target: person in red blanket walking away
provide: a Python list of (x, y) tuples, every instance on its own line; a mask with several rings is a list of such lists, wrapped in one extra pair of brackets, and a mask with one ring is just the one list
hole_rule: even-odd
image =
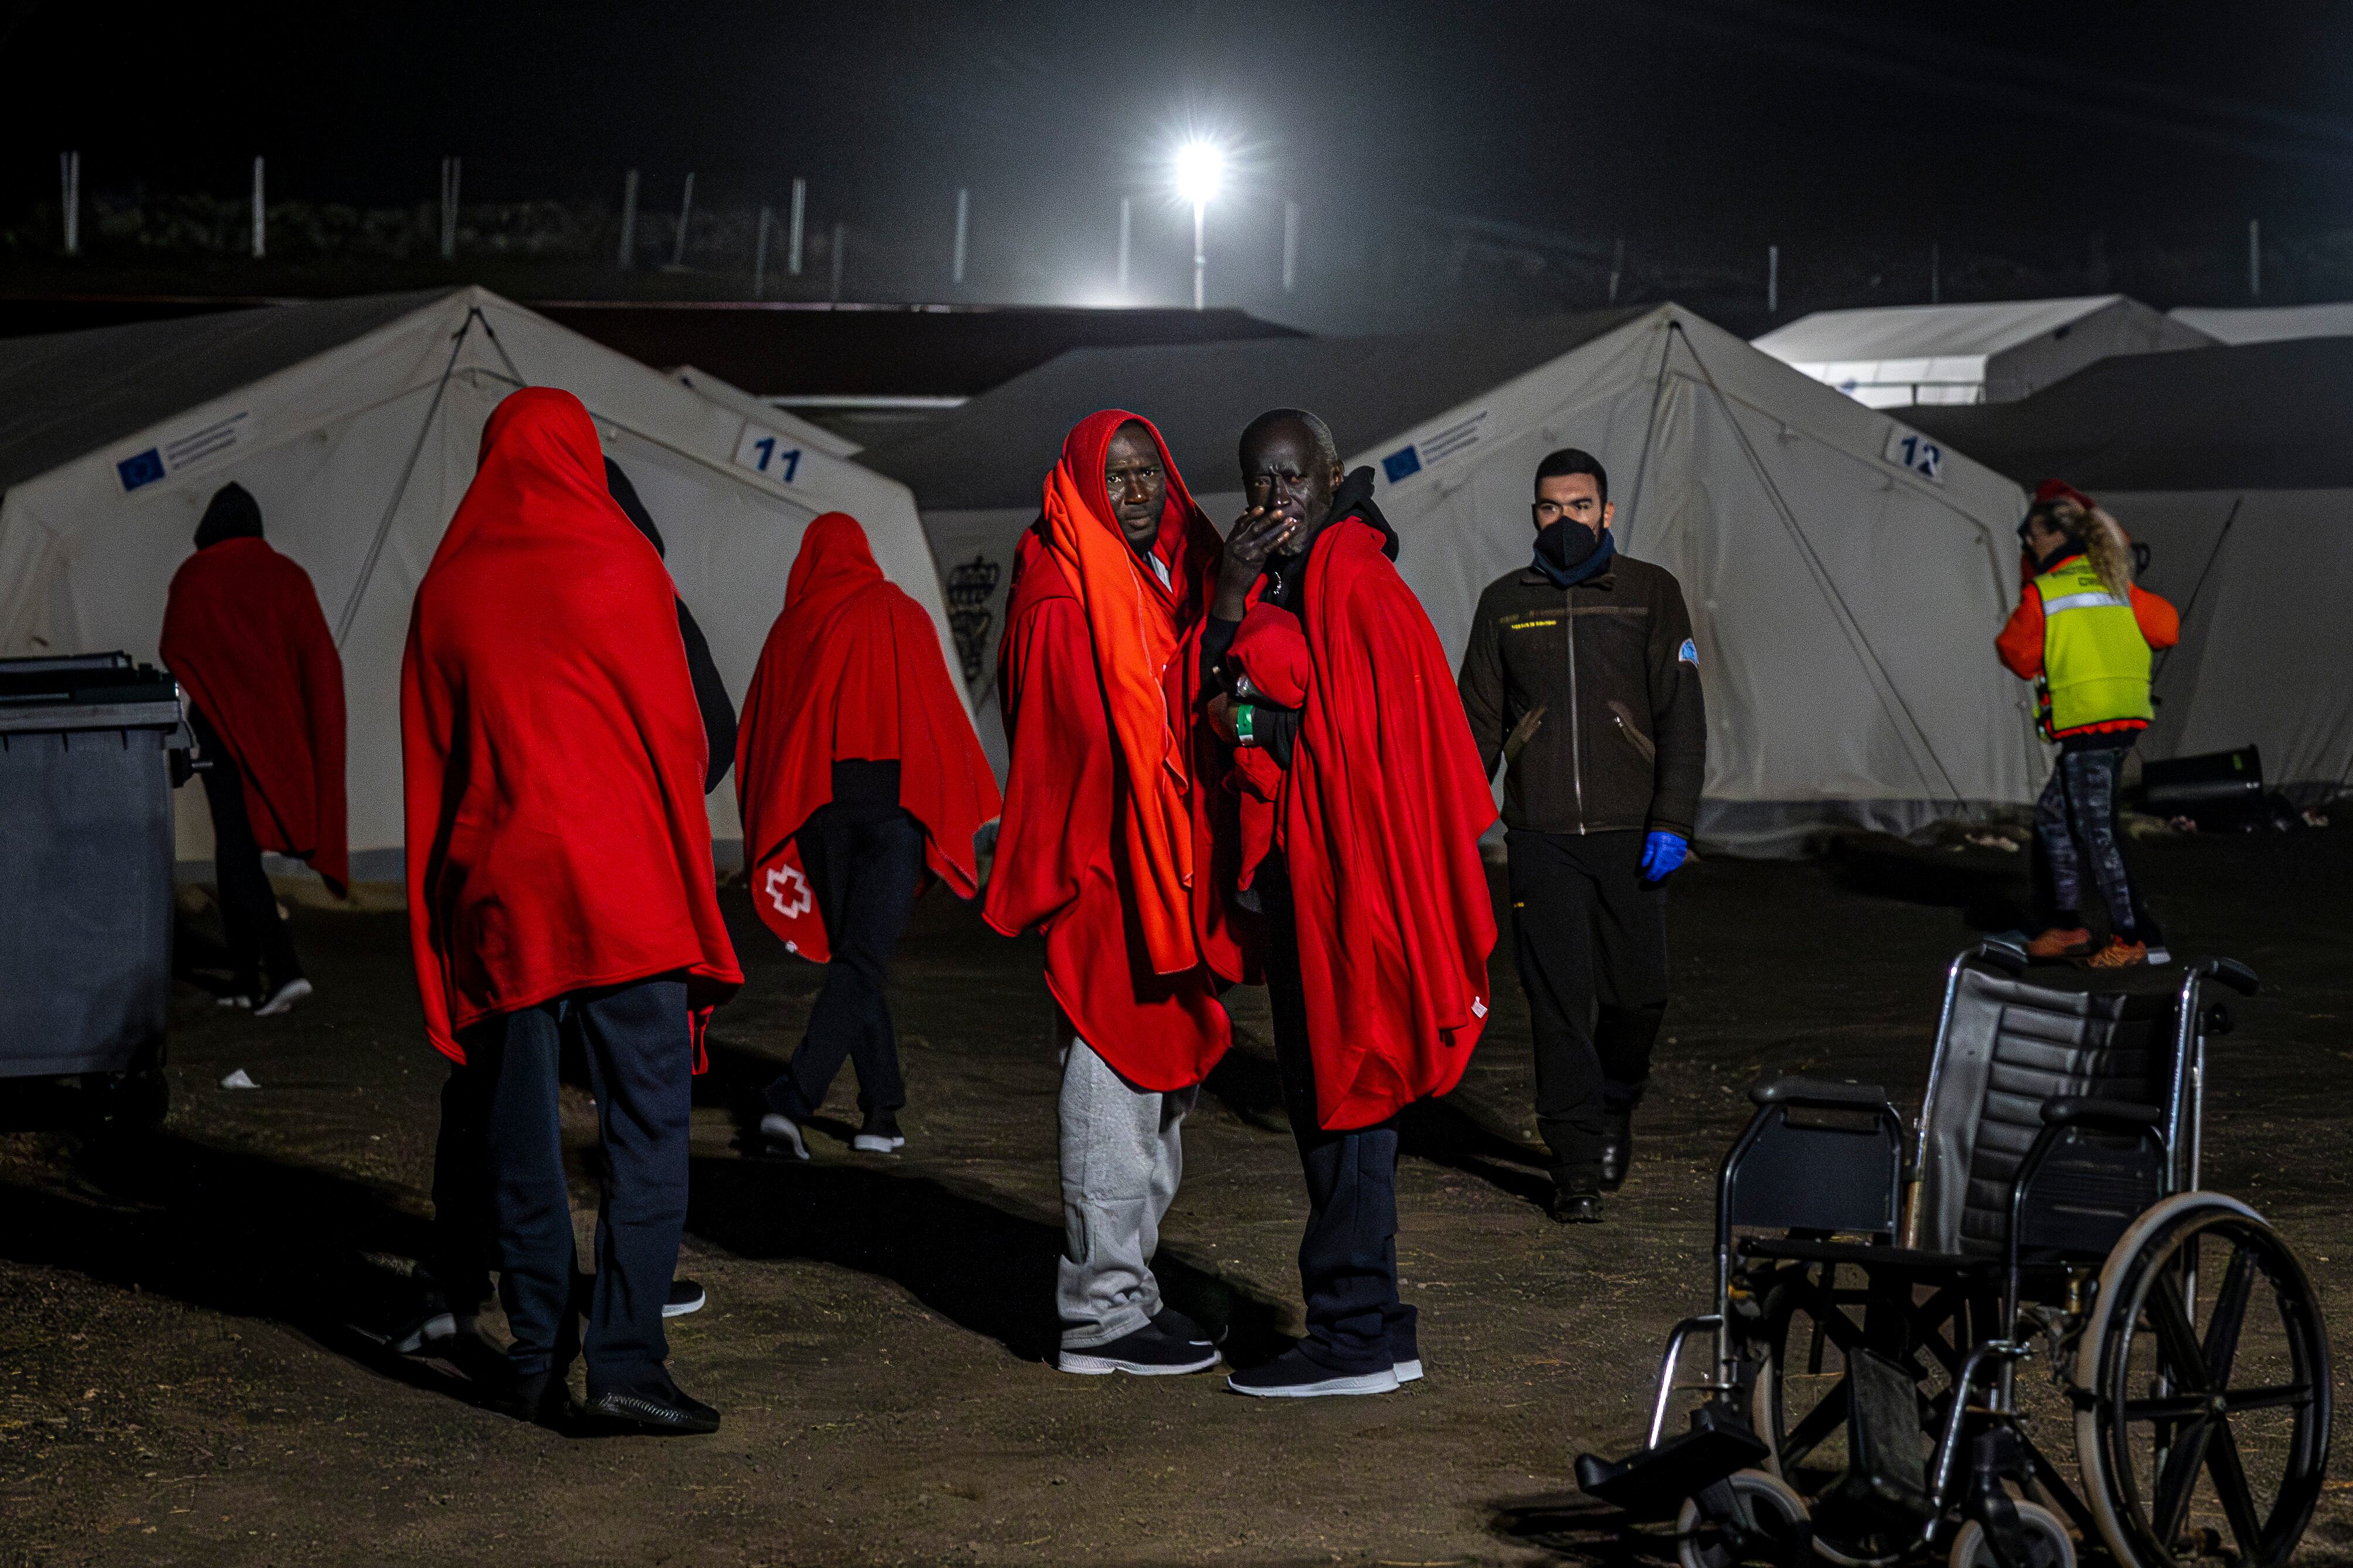
[(1267, 1365), (1232, 1374), (1229, 1385), (1245, 1395), (1294, 1397), (1387, 1393), (1422, 1375), (1415, 1309), (1400, 1301), (1395, 1265), (1397, 1112), (1458, 1083), (1489, 1014), (1487, 964), (1497, 933), (1478, 840), (1497, 815), (1443, 650), (1425, 612), (1393, 566), (1398, 540), (1372, 500), (1372, 469), (1344, 473), (1330, 429), (1309, 412), (1282, 408), (1259, 416), (1241, 436), (1239, 457), (1250, 509), (1232, 529), (1201, 649), (1210, 724), (1240, 750), (1268, 752), (1282, 773), (1272, 795), (1272, 834), (1249, 837), (1261, 861), (1241, 868), (1264, 913), (1264, 964), (1287, 1110), (1303, 1166), (1311, 1213), (1299, 1253), (1308, 1336)]
[(525, 388), (505, 398), (484, 426), (479, 468), (418, 588), (401, 674), (408, 903), (414, 960), (430, 1044), (486, 1079), (486, 1150), (516, 1413), (552, 1423), (567, 1414), (567, 1365), (578, 1347), (572, 1308), (574, 1245), (557, 1100), (559, 1042), (574, 1031), (587, 1060), (606, 1168), (586, 1348), (588, 1414), (603, 1422), (659, 1433), (713, 1432), (720, 1416), (671, 1381), (662, 1320), (686, 1214), (690, 1089), (709, 1015), (743, 980), (719, 912), (703, 795), (707, 747), (669, 576), (659, 556), (608, 493), (596, 427), (577, 397), (553, 388)]
[(814, 519), (805, 534), (748, 694), (737, 742), (736, 776), (754, 909), (791, 952), (828, 967), (805, 1035), (786, 1071), (765, 1088), (762, 1136), (798, 1158), (808, 1158), (800, 1126), (817, 1112), (846, 1057), (855, 1065), (863, 1124), (853, 1147), (886, 1153), (904, 1144), (896, 1115), (907, 1100), (884, 986), (890, 960), (923, 885), (935, 877), (966, 900), (979, 892), (975, 833), (1000, 809), (997, 784), (949, 670), (934, 623), (915, 600), (885, 578), (856, 519), (833, 511)]
[(1231, 1040), (1219, 984), (1241, 977), (1240, 942), (1216, 894), (1205, 765), (1215, 752), (1193, 715), (1198, 664), (1192, 648), (1221, 548), (1148, 421), (1110, 409), (1076, 426), (1044, 485), (1042, 513), (1018, 550), (1000, 655), (1000, 690), (1010, 755), (1002, 825), (985, 909), (989, 924), (1008, 936), (1041, 928), (1065, 1061), (1058, 1110), (1066, 1249), (1058, 1269), (1061, 1371), (1166, 1375), (1208, 1369), (1219, 1356), (1206, 1331), (1163, 1300), (1150, 1262), (1182, 1173), (1181, 1128), (1204, 1078)]
[(160, 657), (190, 698), (190, 722), (209, 768), (202, 774), (214, 826), (216, 880), (233, 975), (221, 1005), (248, 1006), (262, 1016), (282, 1014), (311, 992), (261, 861), (263, 850), (306, 859), (339, 898), (347, 889), (345, 707), (341, 662), (311, 580), (300, 566), (265, 542), (259, 505), (243, 487), (231, 481), (213, 495), (195, 536), (196, 552), (173, 577), (160, 642)]

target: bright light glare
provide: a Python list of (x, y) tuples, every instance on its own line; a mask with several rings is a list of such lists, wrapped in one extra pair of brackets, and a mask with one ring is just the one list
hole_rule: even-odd
[(1175, 161), (1176, 184), (1178, 194), (1186, 201), (1197, 206), (1204, 206), (1217, 195), (1223, 172), (1224, 155), (1215, 144), (1201, 140), (1183, 143), (1176, 151)]

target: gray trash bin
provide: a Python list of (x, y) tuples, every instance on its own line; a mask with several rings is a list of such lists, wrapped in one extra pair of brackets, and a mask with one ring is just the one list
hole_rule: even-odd
[(189, 746), (176, 687), (168, 676), (119, 653), (69, 658), (0, 660), (0, 1079), (79, 1075), (129, 1100), (120, 1110), (145, 1120), (160, 1119), (174, 920), (173, 787), (186, 777)]

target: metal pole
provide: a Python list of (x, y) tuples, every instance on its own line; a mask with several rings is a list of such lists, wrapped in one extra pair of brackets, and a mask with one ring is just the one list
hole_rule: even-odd
[(681, 214), (674, 247), (672, 267), (682, 267), (686, 249), (695, 175), (691, 172), (686, 174), (682, 194)]
[(796, 176), (793, 182), (790, 215), (787, 265), (789, 274), (797, 278), (803, 271), (804, 226), (806, 180)]
[(1129, 289), (1132, 227), (1132, 198), (1123, 196), (1120, 202), (1118, 263), (1118, 287), (1124, 295)]
[(63, 210), (63, 237), (65, 253), (69, 256), (79, 256), (79, 156), (78, 151), (60, 153), (61, 191)]
[(759, 207), (756, 229), (753, 292), (753, 298), (756, 300), (764, 298), (765, 278), (769, 232), (773, 223), (773, 209), (764, 204)]
[(1286, 200), (1284, 207), (1284, 226), (1282, 276), (1282, 289), (1285, 293), (1294, 292), (1299, 246), (1301, 210), (1298, 202)]
[(839, 220), (833, 227), (831, 259), (831, 300), (839, 304), (842, 296), (844, 260), (846, 247), (846, 225)]
[(1206, 261), (1205, 238), (1205, 204), (1196, 202), (1194, 209), (1193, 307), (1198, 312), (1205, 308), (1205, 281)]
[(251, 205), (251, 254), (254, 258), (262, 258), (266, 252), (265, 184), (264, 159), (257, 154), (253, 161)]
[(639, 172), (633, 168), (626, 172), (617, 262), (618, 270), (628, 271), (633, 268), (639, 180)]
[(969, 206), (969, 189), (960, 187), (956, 194), (956, 211), (952, 272), (952, 283), (959, 288), (964, 284), (966, 266)]
[(1931, 242), (1931, 270), (1930, 284), (1931, 304), (1941, 303), (1941, 282), (1940, 245)]
[(1767, 308), (1768, 315), (1778, 314), (1778, 245), (1770, 245), (1768, 248)]
[(441, 256), (445, 261), (453, 259), (458, 228), (461, 175), (461, 160), (453, 156), (444, 160), (443, 170)]
[(2251, 219), (2248, 226), (2248, 280), (2251, 299), (2259, 301), (2261, 297), (2261, 249), (2259, 220)]
[(1608, 303), (1613, 307), (1618, 303), (1625, 257), (1625, 241), (1622, 237), (1616, 240), (1608, 287)]

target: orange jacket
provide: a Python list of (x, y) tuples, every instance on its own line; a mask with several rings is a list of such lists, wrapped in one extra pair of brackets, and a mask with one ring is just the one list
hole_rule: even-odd
[[(2032, 680), (2044, 673), (2045, 627), (2042, 597), (2031, 575), (2022, 586), (2020, 602), (1995, 642), (2002, 664), (2021, 679)], [(2179, 639), (2179, 616), (2168, 600), (2133, 584), (2130, 590), (2130, 602), (2138, 629), (2153, 651), (2173, 647)], [(2146, 728), (2139, 720), (2126, 720), (2079, 728), (2060, 734)], [(2055, 571), (2076, 557), (2070, 555), (2034, 574)]]

